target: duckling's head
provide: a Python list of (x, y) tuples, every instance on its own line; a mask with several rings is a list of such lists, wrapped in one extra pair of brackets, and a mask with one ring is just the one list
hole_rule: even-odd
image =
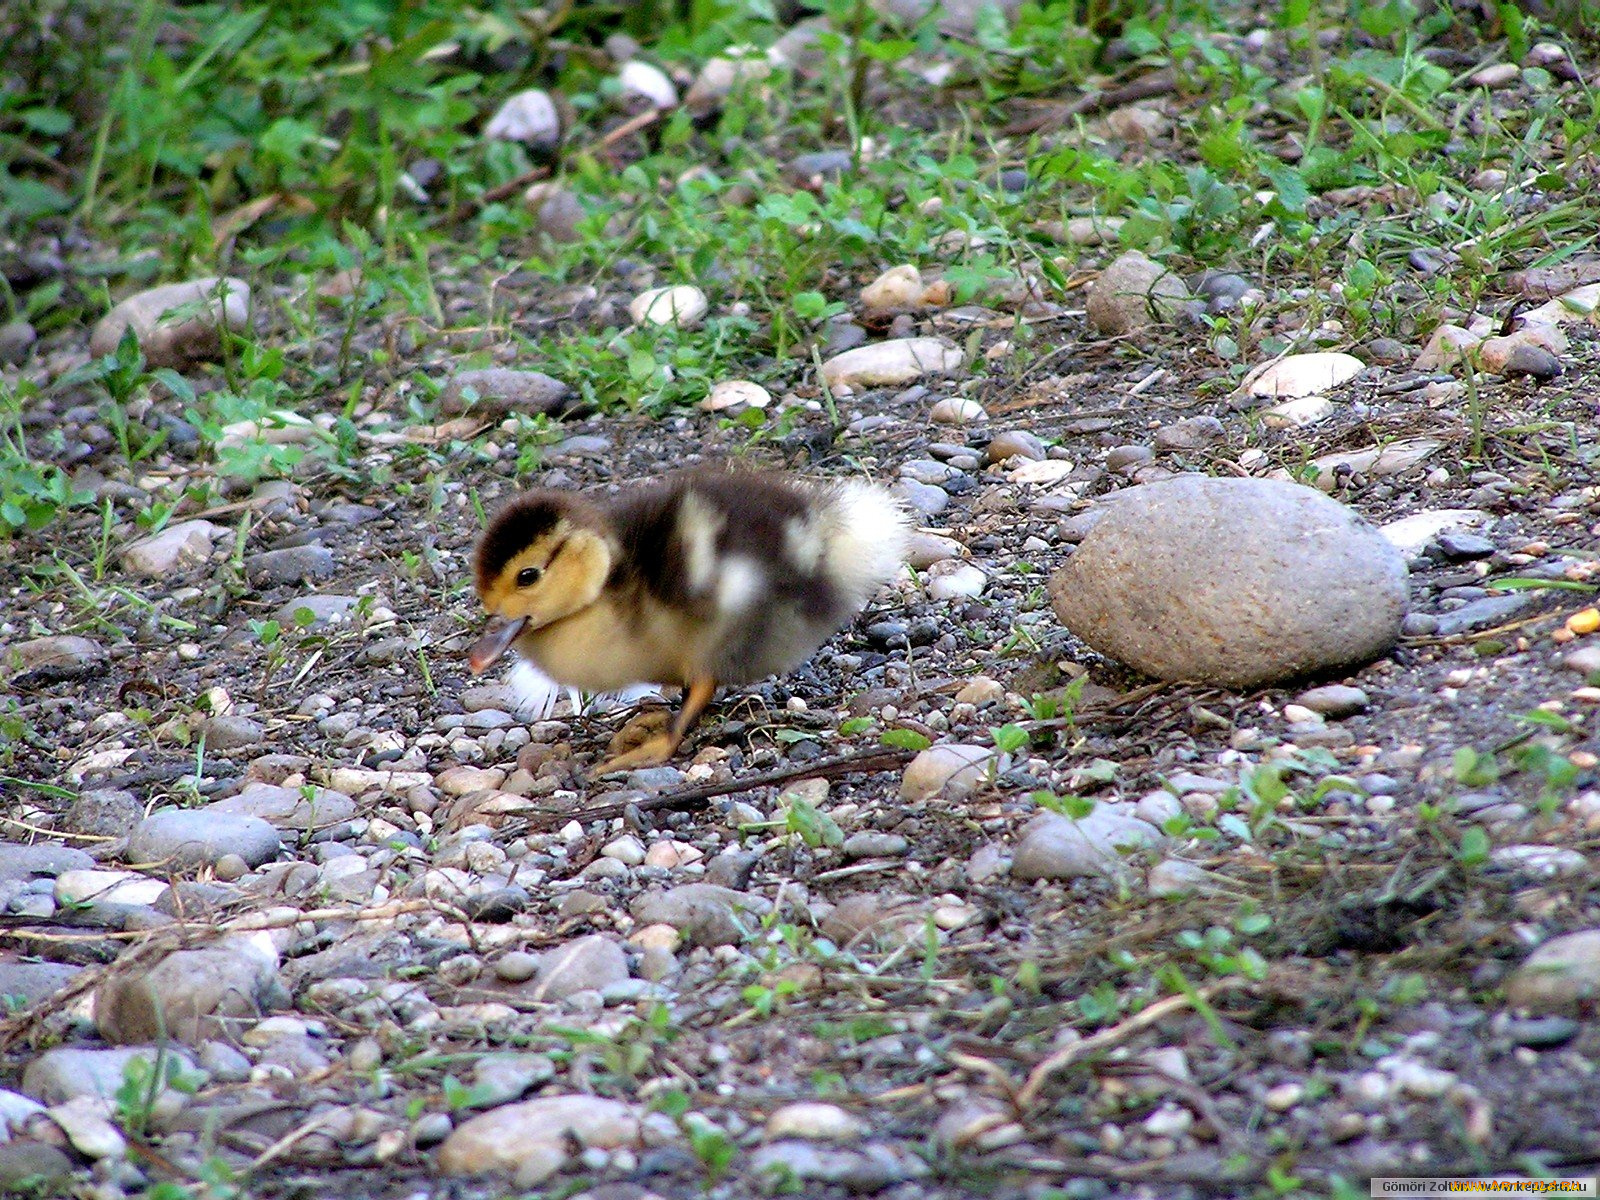
[(474, 563), (476, 592), (495, 621), (469, 652), (469, 664), (474, 675), (488, 668), (523, 632), (539, 629), (582, 610), (597, 600), (610, 574), (615, 552), (598, 515), (581, 501), (554, 491), (525, 492), (498, 512), (478, 542)]

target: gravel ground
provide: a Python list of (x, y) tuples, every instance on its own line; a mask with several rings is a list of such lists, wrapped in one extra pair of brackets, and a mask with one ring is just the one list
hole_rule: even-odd
[[(872, 1193), (905, 1198), (1364, 1194), (1367, 1175), (1591, 1169), (1600, 1156), (1594, 1091), (1600, 963), (1597, 635), (1586, 624), (1600, 551), (1595, 445), (1600, 336), (1575, 322), (1554, 379), (1416, 369), (1421, 343), (1327, 341), (1364, 362), (1314, 425), (1273, 425), (1194, 349), (1191, 317), (1108, 339), (1091, 327), (1077, 286), (1050, 303), (919, 308), (893, 331), (943, 339), (988, 366), (830, 395), (800, 366), (759, 429), (713, 412), (569, 414), (534, 425), (482, 406), (452, 416), (413, 377), (447, 381), (474, 338), (360, 327), (353, 353), (399, 352), (365, 376), (347, 468), (310, 455), (288, 480), (222, 480), (224, 500), (201, 510), (180, 497), (210, 470), (176, 399), (155, 389), (136, 421), (169, 441), (132, 464), (85, 387), (56, 386), (29, 407), (23, 430), (108, 504), (0, 545), (4, 820), (0, 848), (0, 993), (8, 997), (0, 1179), (75, 1177), (98, 1198), (179, 1182), (211, 1195), (491, 1196), (515, 1186), (598, 1198)], [(674, 764), (604, 779), (593, 774), (632, 705), (530, 713), (512, 687), (468, 676), (463, 655), (482, 625), (467, 571), (480, 516), (521, 483), (603, 490), (716, 459), (883, 480), (919, 511), (918, 565), (800, 670), (721, 699)], [(1098, 655), (1056, 621), (1046, 584), (1114, 492), (1181, 473), (1266, 477), (1336, 453), (1358, 456), (1322, 475), (1335, 497), (1390, 533), (1411, 567), (1404, 637), (1362, 669), (1253, 690), (1152, 681)], [(512, 328), (613, 325), (639, 290), (615, 280), (572, 302), (531, 278), (489, 279), (440, 261), (434, 273), (447, 322), (509, 300)], [(16, 371), (55, 381), (88, 358), (87, 328), (48, 333)], [(260, 340), (280, 339), (285, 284), (251, 277)], [(823, 357), (884, 326), (857, 304), (861, 324), (833, 323)], [(345, 333), (331, 318), (309, 353), (332, 362)], [(301, 413), (333, 429), (343, 392)], [(1156, 597), (1183, 640), (1186, 596)], [(486, 344), (497, 366), (539, 368)]]

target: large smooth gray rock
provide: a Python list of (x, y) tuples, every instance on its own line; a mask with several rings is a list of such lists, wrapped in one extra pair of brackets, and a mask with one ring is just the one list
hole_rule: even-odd
[(1247, 688), (1370, 661), (1395, 644), (1407, 606), (1407, 573), (1402, 557), (1380, 533), (1353, 511), (1310, 488), (1274, 480), (1209, 478), (1196, 474), (1121, 492), (1069, 561), (1050, 578), (1053, 608), (1064, 625), (1093, 648), (1156, 677)]
[(603, 935), (597, 934), (579, 938), (544, 953), (541, 957), (533, 990), (537, 1000), (560, 1000), (580, 991), (598, 991), (629, 978), (626, 955), (619, 944)]

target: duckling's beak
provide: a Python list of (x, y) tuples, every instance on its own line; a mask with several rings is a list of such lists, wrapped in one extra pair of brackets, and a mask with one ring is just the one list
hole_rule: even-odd
[(527, 617), (512, 618), (495, 618), (469, 652), (468, 663), (472, 675), (480, 674), (502, 655), (523, 630), (527, 623)]

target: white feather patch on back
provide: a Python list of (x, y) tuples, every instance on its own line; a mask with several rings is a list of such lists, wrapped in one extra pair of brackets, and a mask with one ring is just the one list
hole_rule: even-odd
[(767, 591), (766, 578), (760, 564), (747, 556), (735, 555), (722, 559), (716, 587), (716, 604), (719, 612), (730, 615), (745, 613), (751, 609)]
[(825, 570), (858, 608), (896, 576), (908, 552), (911, 523), (902, 506), (883, 488), (862, 480), (847, 480), (828, 486), (822, 493), (825, 499), (822, 538), (827, 547)]
[(824, 530), (820, 527), (819, 514), (809, 512), (802, 516), (792, 518), (786, 522), (784, 528), (785, 550), (787, 557), (800, 569), (808, 573), (815, 571), (826, 548)]
[(684, 568), (690, 592), (705, 595), (712, 590), (717, 569), (716, 542), (726, 519), (690, 490), (684, 494), (679, 504), (677, 528), (684, 547)]

